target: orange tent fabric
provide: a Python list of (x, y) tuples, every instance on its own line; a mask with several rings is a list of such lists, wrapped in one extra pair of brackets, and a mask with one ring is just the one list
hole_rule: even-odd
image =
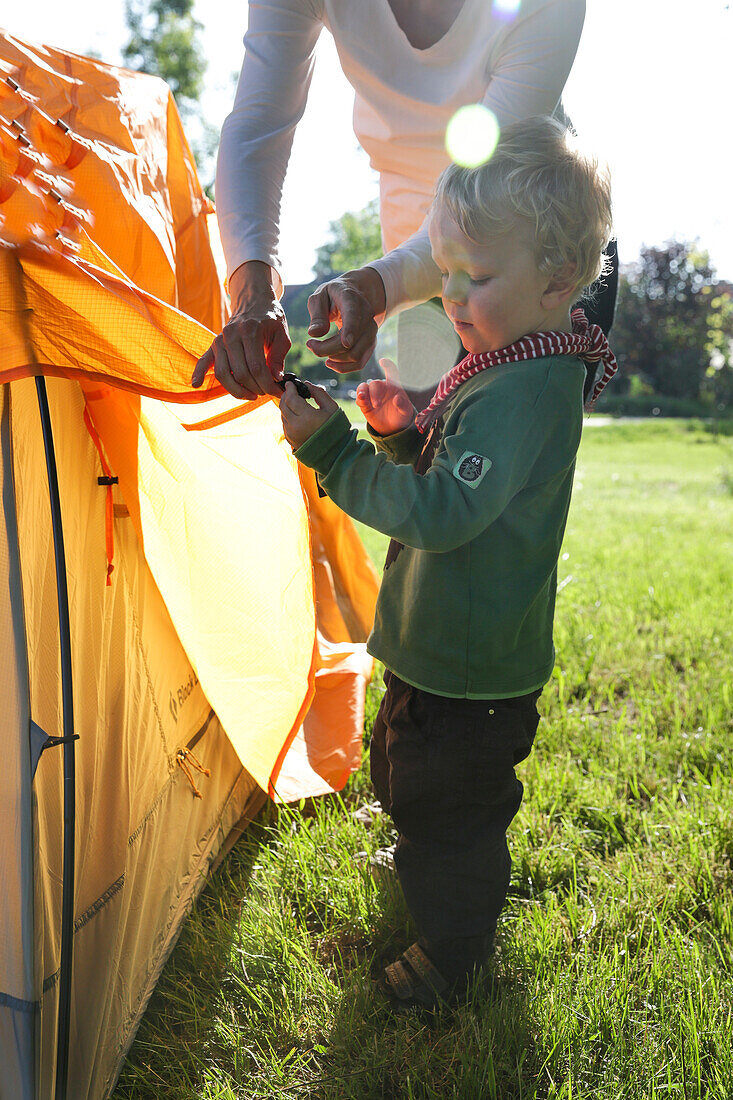
[(236, 405), (209, 375), (200, 391), (189, 387), (193, 365), (226, 318), (226, 305), (208, 238), (212, 206), (202, 190), (171, 94), (162, 81), (44, 46), (35, 46), (2, 34), (0, 57), (0, 384), (40, 373), (68, 379), (85, 393), (87, 427), (93, 430), (102, 462), (120, 481), (108, 494), (107, 561), (99, 575), (114, 584), (114, 526), (128, 515), (197, 676), (244, 765), (271, 796), (293, 798), (341, 786), (360, 758), (364, 692), (372, 665), (362, 646), (372, 620), (378, 580), (350, 521), (327, 500), (320, 500), (309, 474), (299, 469), (284, 439), (274, 401)]

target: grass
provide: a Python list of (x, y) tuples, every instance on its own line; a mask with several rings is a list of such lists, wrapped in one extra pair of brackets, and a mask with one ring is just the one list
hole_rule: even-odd
[[(391, 840), (388, 820), (367, 828), (354, 822), (349, 811), (371, 798), (364, 768), (342, 794), (296, 808), (268, 808), (205, 888), (155, 993), (114, 1095), (116, 1100), (254, 1100), (264, 1098), (475, 1100), (731, 1100), (733, 1093), (733, 802), (731, 787), (733, 500), (725, 472), (733, 468), (733, 438), (691, 422), (639, 423), (589, 429), (583, 440), (562, 560), (556, 622), (557, 667), (539, 705), (544, 717), (534, 750), (520, 770), (526, 799), (509, 835), (515, 864), (495, 964), (467, 1005), (429, 1015), (390, 1016), (372, 980), (411, 940), (409, 921), (396, 892), (377, 888), (352, 858)], [(377, 678), (368, 692), (367, 734), (380, 699)], [(383, 556), (385, 539), (368, 531), (366, 545), (376, 561)]]

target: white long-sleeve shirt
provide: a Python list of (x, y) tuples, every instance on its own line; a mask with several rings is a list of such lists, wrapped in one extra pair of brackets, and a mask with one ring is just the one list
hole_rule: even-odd
[[(234, 106), (222, 129), (216, 180), (218, 220), (229, 274), (247, 260), (262, 260), (279, 273), (278, 243), (281, 194), (295, 129), (305, 109), (317, 39), (324, 26), (332, 33), (344, 74), (355, 90), (354, 131), (380, 178), (380, 213), (385, 256), (373, 263), (385, 284), (388, 314), (408, 302), (423, 301), (439, 292), (440, 277), (431, 257), (425, 217), (437, 178), (449, 160), (445, 147), (445, 130), (450, 119), (461, 105), (480, 102), (492, 110), (500, 125), (538, 114), (551, 114), (558, 102), (577, 49), (585, 13), (585, 0), (524, 0), (517, 6), (501, 0), (466, 0), (446, 35), (426, 50), (413, 47), (398, 24), (387, 0), (249, 0), (249, 24), (244, 40), (245, 54)], [(511, 6), (519, 8), (514, 17), (500, 13)]]

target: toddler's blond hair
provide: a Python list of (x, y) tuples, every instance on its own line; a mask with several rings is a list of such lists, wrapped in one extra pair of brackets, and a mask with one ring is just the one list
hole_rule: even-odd
[(612, 217), (609, 173), (594, 157), (581, 152), (564, 125), (550, 117), (538, 116), (505, 126), (492, 157), (478, 168), (467, 168), (452, 164), (442, 174), (437, 183), (433, 207), (444, 207), (468, 239), (480, 244), (484, 237), (509, 233), (520, 222), (529, 223), (533, 229), (539, 271), (551, 274), (570, 264), (575, 265), (575, 291), (589, 287), (606, 269), (605, 247), (611, 234)]

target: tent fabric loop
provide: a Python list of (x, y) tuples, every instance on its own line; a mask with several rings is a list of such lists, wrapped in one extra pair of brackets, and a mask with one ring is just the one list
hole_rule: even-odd
[(192, 774), (184, 758), (183, 759), (179, 753), (176, 758), (177, 762), (191, 786), (194, 796), (199, 799), (203, 799), (203, 796), (196, 784)]
[(210, 769), (204, 766), (193, 753), (190, 747), (187, 746), (180, 750), (180, 753), (184, 759), (188, 762), (197, 770), (208, 777), (211, 775)]
[(29, 737), (31, 768), (31, 776), (35, 777), (37, 767), (49, 736), (44, 729), (31, 719), (29, 723)]

